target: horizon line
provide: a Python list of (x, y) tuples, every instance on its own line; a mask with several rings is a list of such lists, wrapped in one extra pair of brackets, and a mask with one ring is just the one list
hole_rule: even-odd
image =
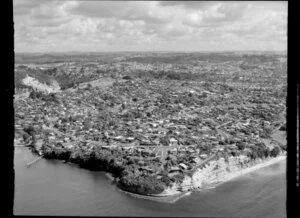
[(50, 51), (30, 52), (18, 52), (14, 51), (14, 54), (40, 54), (67, 53), (127, 53), (142, 53), (140, 52), (147, 53), (202, 53), (200, 52), (205, 53), (212, 52), (210, 53), (219, 52), (243, 52), (287, 52), (287, 50), (213, 50), (185, 51), (177, 50), (179, 51), (166, 51), (168, 50), (162, 51), (158, 51), (152, 50), (154, 51), (149, 50), (145, 51), (130, 51), (125, 50), (123, 51), (119, 50), (121, 51)]

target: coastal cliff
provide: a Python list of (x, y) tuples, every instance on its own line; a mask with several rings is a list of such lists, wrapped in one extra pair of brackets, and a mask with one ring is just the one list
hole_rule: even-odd
[(186, 191), (194, 189), (204, 189), (219, 183), (227, 181), (238, 176), (258, 169), (265, 166), (284, 159), (286, 157), (285, 152), (280, 155), (276, 157), (270, 157), (263, 159), (257, 158), (259, 159), (252, 160), (248, 157), (244, 155), (241, 155), (237, 157), (229, 157), (227, 161), (223, 158), (216, 160), (211, 161), (202, 168), (203, 169), (198, 168), (191, 177), (186, 175), (182, 183), (176, 187), (181, 189), (182, 191)]
[(204, 166), (202, 169), (198, 168), (192, 175), (185, 175), (183, 181), (180, 183), (172, 183), (160, 193), (155, 194), (135, 192), (119, 184), (118, 187), (125, 191), (128, 191), (135, 194), (134, 196), (144, 196), (143, 198), (153, 199), (160, 198), (165, 198), (175, 196), (180, 196), (190, 191), (203, 190), (207, 188), (213, 187), (218, 184), (222, 183), (239, 176), (259, 169), (266, 166), (277, 162), (286, 159), (286, 152), (282, 152), (279, 156), (273, 157), (269, 157), (262, 159), (260, 158), (253, 160), (245, 155), (241, 155), (237, 157), (230, 156), (227, 161), (222, 157), (217, 160), (213, 160), (206, 164)]
[[(92, 151), (80, 152), (80, 150), (72, 150), (47, 146), (44, 144), (42, 147), (42, 152), (45, 158), (50, 159), (60, 159), (77, 164), (81, 167), (93, 170), (99, 170), (111, 173), (116, 179), (119, 188), (125, 191), (145, 196), (162, 197), (177, 195), (184, 193), (191, 190), (202, 189), (228, 180), (242, 174), (246, 173), (264, 166), (264, 165), (281, 159), (285, 157), (285, 151), (282, 151), (274, 156), (270, 155), (260, 158), (259, 157), (254, 159), (251, 155), (242, 154), (237, 156), (224, 156), (214, 155), (209, 157), (192, 170), (181, 171), (181, 173), (176, 176), (176, 178), (164, 173), (162, 169), (157, 169), (157, 175), (143, 174), (138, 169), (138, 165), (130, 163), (124, 159), (119, 159), (119, 161), (115, 161), (111, 152), (112, 151), (100, 149)], [(121, 153), (113, 153), (120, 158)]]

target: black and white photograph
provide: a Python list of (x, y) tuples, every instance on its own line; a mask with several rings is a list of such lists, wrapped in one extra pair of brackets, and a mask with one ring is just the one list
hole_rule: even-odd
[(14, 92), (13, 99), (14, 121), (14, 189), (13, 214), (26, 216), (175, 217), (261, 217), (287, 218), (287, 128), (287, 88), (288, 1), (137, 1), (57, 0), (13, 0), (14, 60)]

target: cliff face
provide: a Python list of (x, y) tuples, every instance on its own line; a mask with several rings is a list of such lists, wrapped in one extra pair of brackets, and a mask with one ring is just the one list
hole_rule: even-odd
[(45, 92), (52, 93), (59, 92), (60, 90), (59, 84), (54, 80), (52, 81), (52, 85), (50, 86), (40, 82), (36, 79), (32, 77), (28, 76), (22, 80), (23, 84), (30, 86), (40, 91)]
[(236, 157), (230, 157), (227, 162), (223, 157), (217, 160), (211, 161), (207, 164), (206, 164), (204, 168), (200, 169), (198, 168), (195, 173), (191, 176), (185, 176), (184, 181), (180, 184), (180, 188), (184, 191), (191, 190), (189, 189), (203, 188), (232, 178), (238, 175), (243, 173), (243, 171), (251, 166), (262, 162), (262, 160), (258, 159), (254, 161), (250, 161), (249, 157), (243, 155)]

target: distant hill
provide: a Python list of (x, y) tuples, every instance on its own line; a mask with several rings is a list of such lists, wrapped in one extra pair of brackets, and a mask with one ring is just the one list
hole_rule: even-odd
[(28, 64), (32, 63), (37, 64), (54, 63), (69, 62), (85, 62), (87, 61), (92, 62), (96, 61), (101, 64), (109, 63), (113, 61), (118, 57), (123, 55), (111, 53), (58, 53), (44, 54), (32, 53), (34, 54), (28, 53), (19, 53), (15, 54), (15, 63), (18, 64)]
[(15, 53), (15, 64), (27, 64), (32, 63), (39, 64), (48, 63), (71, 62), (89, 61), (91, 62), (96, 61), (103, 64), (117, 61), (121, 58), (126, 61), (145, 63), (186, 63), (190, 61), (209, 61), (213, 62), (236, 61), (247, 58), (253, 59), (257, 58), (261, 60), (280, 56), (286, 56), (285, 52), (257, 52), (253, 51), (249, 52), (233, 52), (227, 51), (229, 52), (75, 52), (53, 53)]

